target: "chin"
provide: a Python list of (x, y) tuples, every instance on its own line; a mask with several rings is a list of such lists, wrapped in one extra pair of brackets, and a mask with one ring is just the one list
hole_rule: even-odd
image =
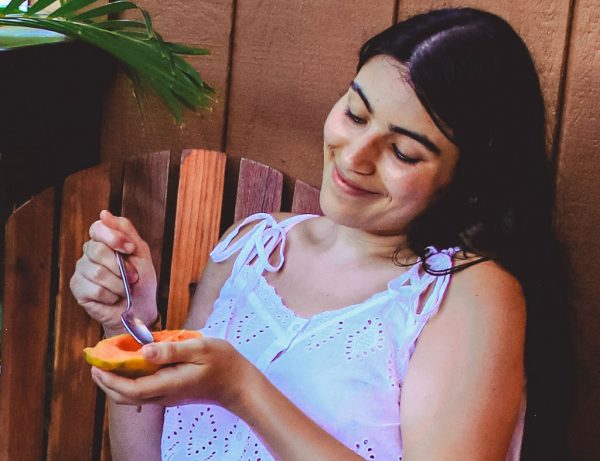
[(320, 193), (319, 203), (324, 216), (325, 216), (338, 224), (353, 227), (352, 223), (356, 223), (357, 214), (356, 209), (342, 203), (333, 196), (328, 189), (329, 185), (323, 184)]

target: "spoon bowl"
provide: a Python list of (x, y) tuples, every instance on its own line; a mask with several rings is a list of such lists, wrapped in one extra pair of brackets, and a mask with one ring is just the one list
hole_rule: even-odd
[(128, 332), (136, 341), (142, 345), (152, 343), (154, 340), (151, 332), (145, 324), (135, 315), (131, 309), (133, 304), (131, 294), (130, 287), (126, 273), (123, 258), (121, 252), (115, 251), (118, 266), (125, 289), (127, 306), (121, 317), (121, 321)]

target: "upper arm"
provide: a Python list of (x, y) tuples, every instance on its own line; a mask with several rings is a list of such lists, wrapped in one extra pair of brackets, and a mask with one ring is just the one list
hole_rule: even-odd
[(524, 383), (525, 301), (519, 284), (514, 277), (493, 263), (486, 261), (454, 275), (445, 298), (438, 314), (430, 319), (420, 337), (408, 368), (401, 395), (402, 433), (405, 459), (422, 461), (438, 459), (504, 460), (515, 425)]
[[(218, 263), (209, 258), (202, 275), (197, 285), (191, 301), (190, 310), (186, 323), (186, 328), (193, 329), (198, 329), (203, 327), (213, 310), (214, 303), (218, 297), (222, 287), (231, 273), (236, 257), (234, 255), (225, 261)], [(253, 229), (255, 224), (248, 224), (242, 228), (237, 236), (232, 242), (232, 244), (248, 232)], [(272, 215), (278, 221), (292, 215), (289, 213), (272, 213)], [(231, 233), (241, 222), (236, 222), (223, 234), (222, 239)]]

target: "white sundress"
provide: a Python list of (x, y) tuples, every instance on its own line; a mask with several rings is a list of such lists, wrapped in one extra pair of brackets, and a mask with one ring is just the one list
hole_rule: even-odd
[[(230, 276), (222, 288), (211, 315), (201, 330), (204, 335), (228, 340), (301, 410), (329, 433), (366, 460), (398, 461), (402, 459), (400, 396), (404, 376), (417, 339), (429, 318), (437, 312), (451, 276), (433, 276), (420, 271), (418, 263), (388, 284), (388, 288), (359, 303), (336, 310), (322, 312), (307, 319), (297, 316), (289, 309), (263, 276), (264, 270), (277, 271), (283, 266), (286, 234), (293, 225), (315, 215), (298, 215), (280, 222), (267, 214), (256, 214), (246, 219), (213, 250), (210, 257), (219, 263), (239, 252)], [(161, 446), (162, 460), (272, 461), (273, 457), (243, 420), (218, 405), (190, 404), (166, 408)], [(451, 267), (455, 248), (438, 252), (427, 260), (434, 270)], [(523, 425), (524, 403), (507, 460), (518, 461)], [(241, 227), (256, 221), (256, 227), (232, 244)], [(280, 261), (275, 267), (269, 263), (269, 256), (279, 244)], [(430, 287), (431, 291), (418, 314), (419, 296)]]

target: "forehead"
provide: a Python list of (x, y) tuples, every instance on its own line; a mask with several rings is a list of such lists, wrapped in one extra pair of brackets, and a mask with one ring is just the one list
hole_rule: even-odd
[[(395, 125), (425, 134), (443, 145), (451, 144), (435, 124), (421, 103), (409, 82), (407, 68), (400, 62), (389, 56), (376, 56), (370, 60), (361, 68), (354, 81), (360, 86), (372, 109), (374, 117), (383, 123)], [(357, 94), (355, 99), (359, 100)]]
[(416, 103), (420, 104), (412, 88), (408, 82), (408, 71), (405, 65), (393, 58), (388, 56), (376, 56), (363, 65), (354, 80), (360, 84), (371, 103), (396, 103), (414, 99)]

